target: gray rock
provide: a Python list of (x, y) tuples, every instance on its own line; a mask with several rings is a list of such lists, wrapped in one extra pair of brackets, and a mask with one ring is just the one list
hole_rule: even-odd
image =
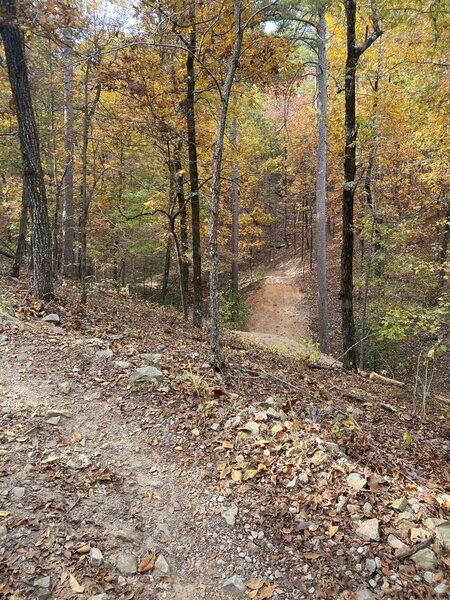
[(369, 516), (372, 512), (373, 508), (371, 503), (367, 502), (365, 503), (364, 504), (362, 508), (363, 512), (363, 513), (365, 516)]
[(119, 369), (125, 370), (132, 367), (132, 365), (131, 363), (127, 361), (118, 360), (114, 362), (114, 366)]
[(0, 312), (0, 322), (4, 324), (16, 325), (21, 323), (21, 320), (16, 317), (5, 312)]
[(71, 413), (63, 409), (49, 409), (46, 414), (47, 418), (56, 417), (58, 416), (67, 418), (71, 418)]
[(297, 475), (298, 478), (298, 482), (303, 484), (307, 484), (309, 480), (308, 474), (306, 472), (302, 472)]
[(61, 322), (59, 315), (55, 313), (51, 313), (43, 318), (42, 320), (45, 322), (52, 323), (57, 323), (57, 324)]
[(123, 575), (134, 575), (137, 571), (137, 562), (135, 556), (131, 554), (127, 553), (122, 553), (117, 557), (116, 562), (116, 566), (119, 572)]
[(9, 494), (9, 499), (12, 501), (17, 501), (22, 499), (25, 494), (25, 488), (23, 487), (14, 487), (10, 489)]
[(170, 567), (167, 561), (163, 555), (159, 554), (155, 562), (153, 573), (154, 577), (168, 577), (170, 574)]
[(210, 427), (210, 429), (214, 431), (218, 431), (220, 428), (220, 424), (218, 423), (213, 423)]
[(361, 589), (356, 592), (356, 600), (375, 600), (376, 597), (369, 589), (365, 588)]
[(105, 593), (100, 593), (102, 594), (97, 594), (93, 596), (90, 597), (90, 600), (108, 600), (109, 596)]
[(65, 394), (69, 394), (72, 391), (73, 387), (71, 382), (70, 381), (66, 381), (59, 384), (58, 383), (58, 388), (61, 392)]
[(144, 354), (140, 354), (140, 358), (145, 364), (146, 365), (153, 365), (158, 364), (160, 363), (162, 359), (162, 355), (157, 353), (151, 354), (153, 353), (142, 353)]
[(135, 529), (129, 528), (120, 528), (113, 532), (114, 537), (121, 540), (126, 542), (135, 543), (139, 541), (139, 536)]
[(103, 556), (101, 551), (97, 548), (96, 547), (92, 547), (90, 551), (90, 562), (93, 567), (98, 567), (102, 564), (103, 560)]
[(407, 509), (408, 505), (406, 498), (402, 497), (401, 498), (394, 500), (391, 504), (392, 508), (399, 511), (399, 512), (403, 512)]
[(221, 512), (222, 519), (223, 518), (228, 526), (233, 527), (234, 527), (236, 520), (236, 519), (238, 512), (238, 508), (235, 504), (231, 506), (226, 508)]
[(436, 536), (438, 540), (448, 554), (450, 554), (450, 521), (446, 521), (443, 523), (438, 525), (435, 529)]
[(53, 325), (52, 333), (60, 335), (64, 335), (66, 333), (64, 329), (62, 327)]
[(147, 366), (136, 369), (129, 379), (129, 384), (135, 384), (147, 382), (158, 381), (162, 381), (164, 378), (164, 374), (155, 367), (151, 366)]
[(39, 578), (35, 580), (34, 579), (33, 585), (36, 587), (44, 588), (46, 589), (50, 587), (51, 580), (50, 576), (46, 576), (46, 577)]
[(224, 590), (236, 596), (240, 595), (244, 595), (246, 592), (246, 587), (241, 577), (235, 574), (229, 578), (224, 582), (222, 586)]
[(376, 560), (369, 558), (367, 560), (366, 558), (365, 566), (366, 570), (371, 574), (377, 570)]
[(380, 541), (379, 528), (379, 523), (378, 519), (374, 518), (375, 519), (369, 519), (365, 521), (357, 528), (356, 533), (362, 538), (369, 541)]
[(108, 359), (112, 357), (114, 355), (113, 354), (112, 350), (108, 348), (109, 349), (107, 349), (96, 351), (95, 356), (100, 359), (105, 358), (103, 359)]
[(435, 569), (437, 565), (437, 559), (435, 554), (430, 548), (425, 548), (415, 553), (411, 558), (415, 563), (417, 568), (429, 571)]
[(155, 529), (155, 536), (158, 541), (162, 543), (166, 543), (170, 541), (171, 537), (169, 526), (165, 523), (158, 523)]
[(0, 542), (5, 540), (7, 536), (7, 527), (2, 525), (1, 527), (0, 525)]
[(426, 571), (423, 575), (423, 577), (426, 582), (431, 584), (434, 583), (435, 579), (435, 575), (434, 573), (430, 571)]
[(388, 543), (392, 548), (397, 549), (406, 549), (407, 545), (397, 537), (395, 535), (391, 534), (390, 534), (387, 539)]
[(45, 421), (48, 424), (55, 426), (59, 425), (61, 418), (61, 416), (53, 416), (49, 418)]
[(366, 486), (367, 480), (362, 476), (358, 473), (355, 472), (348, 475), (347, 480), (347, 484), (352, 488), (358, 491), (362, 489)]
[(447, 584), (443, 583), (441, 583), (435, 587), (434, 590), (436, 594), (436, 595), (441, 596), (442, 594), (442, 596), (446, 595), (449, 589)]

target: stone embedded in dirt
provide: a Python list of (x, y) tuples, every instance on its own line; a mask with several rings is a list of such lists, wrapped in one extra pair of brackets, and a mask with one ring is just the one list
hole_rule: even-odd
[(104, 358), (107, 359), (111, 358), (113, 355), (113, 354), (112, 350), (108, 348), (109, 349), (107, 349), (96, 351), (95, 356), (100, 359)]
[(45, 322), (52, 323), (60, 323), (61, 321), (61, 320), (58, 314), (54, 313), (51, 313), (43, 318), (42, 320)]
[(446, 552), (450, 554), (450, 521), (446, 521), (443, 523), (438, 525), (435, 529), (437, 539), (444, 548)]
[(391, 502), (391, 507), (400, 512), (404, 512), (408, 506), (408, 502), (407, 502), (406, 498), (402, 497)]
[(49, 418), (44, 422), (46, 423), (55, 426), (59, 425), (59, 424), (61, 420), (61, 416), (54, 416)]
[(440, 583), (434, 588), (434, 592), (439, 596), (443, 596), (446, 595), (449, 590), (449, 589), (448, 585), (444, 583)]
[(435, 575), (434, 573), (430, 571), (426, 571), (423, 575), (423, 578), (426, 582), (431, 584), (434, 583), (435, 579)]
[(240, 415), (235, 415), (237, 416), (231, 417), (225, 422), (224, 429), (234, 428), (239, 426), (242, 420)]
[(395, 535), (391, 534), (390, 534), (387, 539), (388, 543), (392, 548), (397, 549), (406, 549), (407, 545), (397, 537)]
[(72, 391), (73, 387), (71, 382), (70, 381), (66, 381), (59, 384), (58, 383), (58, 388), (61, 392), (65, 394), (69, 394)]
[(33, 585), (36, 587), (45, 588), (49, 588), (51, 580), (50, 576), (44, 576), (46, 577), (39, 578), (35, 580), (34, 579)]
[(46, 414), (47, 418), (56, 417), (58, 416), (67, 418), (71, 418), (71, 416), (72, 416), (70, 412), (62, 409), (49, 409)]
[(16, 317), (5, 312), (0, 312), (0, 322), (4, 324), (9, 324), (13, 325), (17, 324), (21, 324), (21, 320)]
[(347, 511), (351, 514), (358, 514), (361, 512), (361, 508), (358, 504), (348, 503), (347, 506)]
[(102, 594), (97, 594), (93, 596), (90, 597), (90, 600), (108, 600), (109, 596), (105, 593), (100, 593)]
[(379, 528), (379, 523), (378, 519), (374, 518), (373, 519), (369, 519), (365, 521), (357, 528), (356, 532), (360, 537), (369, 541), (380, 541)]
[(126, 576), (127, 575), (134, 575), (137, 571), (137, 562), (135, 556), (129, 553), (122, 553), (117, 557), (116, 562), (116, 567), (121, 574)]
[(135, 529), (129, 528), (120, 528), (113, 532), (114, 537), (121, 540), (126, 542), (135, 543), (139, 541), (139, 536)]
[(12, 501), (18, 501), (22, 499), (25, 494), (25, 488), (23, 487), (14, 487), (10, 489), (9, 494), (9, 499)]
[(361, 490), (366, 486), (367, 482), (367, 480), (358, 473), (355, 472), (348, 475), (347, 480), (347, 484), (352, 488), (356, 490)]
[(159, 370), (156, 367), (150, 366), (145, 367), (137, 368), (131, 376), (130, 375), (129, 382), (131, 384), (135, 384), (156, 381), (162, 381), (164, 378), (164, 374)]
[(166, 543), (170, 541), (171, 537), (169, 526), (166, 523), (162, 522), (163, 523), (158, 523), (155, 529), (155, 536), (158, 541), (162, 543)]
[(362, 508), (363, 513), (365, 516), (369, 516), (372, 512), (373, 508), (371, 503), (365, 502)]
[(286, 485), (286, 487), (290, 489), (295, 489), (295, 488), (297, 485), (298, 480), (298, 476), (296, 474)]
[(365, 569), (371, 574), (377, 570), (377, 565), (375, 560), (370, 558), (367, 558), (365, 564)]
[(213, 423), (210, 427), (210, 429), (214, 431), (218, 431), (220, 428), (220, 424), (218, 423)]
[(369, 589), (365, 588), (361, 589), (356, 592), (356, 600), (374, 600), (377, 598), (376, 597)]
[(310, 461), (315, 465), (319, 465), (327, 461), (328, 459), (328, 454), (322, 450), (317, 450), (311, 458)]
[(0, 525), (0, 542), (6, 539), (8, 531), (7, 532), (7, 527), (2, 525), (1, 527)]
[(167, 561), (163, 555), (159, 554), (156, 560), (153, 571), (153, 575), (156, 577), (168, 577), (170, 574), (170, 567)]
[(90, 562), (93, 567), (98, 567), (102, 564), (103, 560), (103, 556), (101, 551), (97, 548), (93, 546), (90, 550)]
[(411, 558), (415, 563), (417, 568), (429, 571), (435, 569), (437, 565), (437, 559), (435, 554), (430, 548), (425, 548), (415, 553)]
[(62, 327), (54, 325), (52, 330), (51, 330), (53, 334), (63, 335), (66, 333), (64, 329)]
[(238, 508), (235, 504), (231, 506), (226, 508), (221, 512), (222, 519), (223, 518), (228, 526), (233, 527), (234, 527), (236, 520), (236, 519), (238, 512)]
[(433, 531), (435, 530), (437, 526), (447, 523), (449, 521), (443, 520), (445, 519), (433, 518), (428, 518), (423, 521), (424, 526)]
[(235, 574), (229, 578), (224, 582), (222, 586), (225, 591), (229, 592), (234, 595), (244, 595), (246, 592), (246, 587), (242, 578)]
[(143, 353), (139, 355), (140, 359), (146, 364), (144, 365), (153, 365), (158, 364), (160, 363), (162, 359), (162, 355), (157, 353), (151, 354), (153, 353)]
[(125, 370), (132, 367), (133, 366), (130, 362), (126, 361), (118, 360), (114, 362), (114, 365), (116, 368)]
[(298, 479), (298, 483), (299, 482), (303, 484), (307, 484), (309, 482), (309, 478), (307, 473), (306, 472), (302, 472), (297, 475)]
[(415, 516), (409, 511), (407, 511), (399, 513), (398, 518), (403, 521), (412, 522), (416, 520)]
[(410, 538), (412, 542), (419, 542), (424, 540), (428, 538), (429, 537), (429, 533), (426, 529), (413, 527), (410, 531)]

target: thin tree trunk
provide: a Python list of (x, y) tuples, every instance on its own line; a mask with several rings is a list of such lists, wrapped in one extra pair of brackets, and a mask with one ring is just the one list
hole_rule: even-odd
[(79, 255), (79, 272), (81, 288), (81, 301), (84, 305), (87, 301), (87, 284), (86, 280), (87, 272), (87, 229), (90, 205), (92, 200), (92, 195), (88, 190), (88, 156), (89, 134), (90, 125), (98, 103), (100, 98), (101, 89), (101, 85), (97, 83), (95, 96), (91, 103), (89, 101), (89, 86), (91, 67), (91, 58), (87, 59), (84, 81), (83, 127), (81, 159), (82, 163), (81, 209), (79, 227), (80, 244)]
[(22, 201), (21, 210), (17, 248), (13, 265), (11, 272), (11, 276), (18, 278), (20, 274), (21, 267), (26, 248), (26, 240), (28, 221), (29, 203), (28, 194), (26, 188), (25, 179), (22, 192)]
[(186, 65), (187, 80), (186, 97), (186, 108), (189, 168), (192, 233), (193, 300), (193, 324), (197, 327), (202, 327), (202, 288), (201, 255), (200, 214), (199, 187), (196, 133), (195, 108), (195, 94), (196, 76), (195, 69), (196, 35), (196, 0), (189, 2), (189, 15), (191, 31), (189, 37)]
[(170, 274), (171, 257), (172, 243), (172, 237), (168, 237), (166, 244), (166, 248), (165, 257), (163, 277), (162, 284), (162, 294), (163, 302), (165, 302), (167, 294)]
[(239, 240), (239, 201), (238, 178), (238, 169), (235, 160), (237, 153), (237, 122), (236, 117), (233, 117), (231, 125), (231, 143), (234, 155), (231, 172), (231, 187), (232, 193), (231, 197), (232, 207), (232, 228), (231, 235), (232, 257), (231, 280), (232, 291), (237, 296), (239, 292), (239, 250), (238, 244)]
[(188, 232), (187, 225), (186, 202), (184, 194), (184, 178), (182, 174), (181, 163), (179, 156), (176, 152), (173, 162), (173, 174), (180, 218), (180, 246), (179, 250), (180, 256), (180, 278), (181, 300), (184, 319), (188, 320), (188, 298), (189, 276), (188, 247)]
[(327, 118), (328, 114), (327, 107), (327, 51), (325, 7), (320, 8), (317, 31), (318, 37), (318, 63), (316, 76), (318, 93), (318, 105), (317, 110), (318, 130), (317, 168), (316, 191), (316, 250), (318, 293), (319, 342), (321, 352), (329, 353), (328, 308), (326, 242), (327, 244), (326, 225), (327, 221), (326, 216), (327, 158)]
[(448, 249), (450, 238), (450, 201), (448, 201), (445, 219), (444, 230), (440, 251), (439, 256), (439, 264), (440, 266), (438, 278), (438, 285), (439, 293), (443, 293), (442, 292), (445, 286), (445, 277), (447, 270), (447, 265)]
[(74, 118), (73, 95), (73, 54), (72, 39), (69, 31), (65, 33), (65, 45), (63, 49), (64, 77), (64, 148), (65, 154), (64, 158), (63, 195), (62, 218), (62, 272), (65, 277), (72, 277), (74, 274), (74, 238), (75, 234), (73, 190), (74, 182), (73, 162), (74, 154)]
[(25, 54), (25, 48), (23, 31), (15, 21), (16, 17), (16, 3), (12, 0), (0, 0), (0, 8), (3, 14), (0, 24), (0, 34), (3, 40), (9, 78), (18, 122), (18, 130), (22, 156), (24, 177), (24, 182), (29, 198), (33, 242), (32, 246), (35, 290), (38, 297), (44, 299), (50, 299), (53, 295), (50, 234), (46, 194), (43, 173), (40, 158), (39, 139), (31, 97)]
[(235, 28), (233, 50), (226, 77), (221, 93), (220, 111), (216, 133), (216, 140), (213, 159), (212, 192), (210, 215), (209, 250), (210, 282), (210, 356), (212, 366), (219, 370), (221, 366), (220, 353), (219, 328), (218, 283), (218, 253), (217, 249), (218, 235), (221, 176), (224, 136), (230, 95), (240, 55), (244, 31), (241, 22), (241, 5), (240, 0), (233, 0), (234, 12), (234, 24)]

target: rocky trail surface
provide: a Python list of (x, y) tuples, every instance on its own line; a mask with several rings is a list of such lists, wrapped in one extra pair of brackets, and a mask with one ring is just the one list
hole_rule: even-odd
[[(210, 599), (241, 598), (373, 600), (377, 598), (446, 598), (449, 589), (450, 515), (447, 429), (439, 414), (431, 425), (410, 423), (398, 391), (336, 371), (312, 369), (303, 361), (245, 345), (235, 336), (226, 336), (225, 369), (219, 378), (207, 365), (207, 332), (193, 331), (172, 312), (103, 291), (85, 313), (67, 289), (51, 307), (31, 302), (17, 284), (4, 281), (14, 299), (0, 319), (0, 597), (18, 600), (23, 598), (86, 599)], [(403, 432), (409, 431), (413, 443), (404, 443)]]

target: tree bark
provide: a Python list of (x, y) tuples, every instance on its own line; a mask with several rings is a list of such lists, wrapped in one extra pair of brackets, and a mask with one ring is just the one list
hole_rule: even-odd
[(327, 238), (326, 229), (327, 155), (327, 68), (326, 30), (325, 7), (321, 7), (320, 11), (317, 29), (318, 39), (318, 62), (316, 75), (318, 94), (318, 105), (317, 109), (318, 129), (317, 167), (316, 190), (316, 248), (318, 295), (319, 337), (319, 342), (321, 353), (329, 353), (328, 308), (327, 273), (326, 248)]
[(19, 276), (26, 248), (26, 240), (28, 221), (29, 204), (28, 195), (26, 188), (25, 181), (24, 182), (22, 193), (22, 200), (17, 247), (14, 261), (11, 273), (12, 276), (18, 278)]
[(196, 126), (195, 115), (195, 66), (194, 62), (196, 49), (196, 0), (189, 2), (189, 15), (191, 30), (188, 40), (186, 67), (187, 78), (186, 99), (186, 108), (188, 147), (190, 190), (191, 216), (192, 226), (192, 256), (193, 278), (193, 324), (197, 327), (202, 327), (202, 288), (201, 255), (200, 212), (198, 165), (197, 158)]
[(40, 158), (39, 139), (31, 97), (25, 54), (25, 46), (23, 33), (19, 25), (15, 22), (16, 16), (16, 2), (12, 0), (0, 0), (0, 8), (3, 14), (0, 24), (0, 34), (3, 40), (9, 78), (18, 122), (18, 130), (23, 163), (24, 185), (29, 196), (29, 201), (33, 241), (32, 245), (35, 293), (38, 297), (49, 300), (53, 295), (50, 234), (46, 194), (43, 173)]
[(444, 227), (444, 231), (439, 255), (439, 262), (440, 266), (438, 278), (438, 288), (440, 294), (444, 290), (445, 284), (445, 277), (447, 270), (447, 265), (448, 249), (450, 238), (450, 201), (447, 202)]
[(74, 181), (73, 161), (74, 157), (74, 117), (73, 94), (73, 54), (72, 39), (69, 31), (65, 33), (65, 45), (63, 49), (64, 78), (64, 172), (62, 185), (63, 189), (62, 224), (62, 274), (66, 277), (72, 277), (74, 273), (74, 239), (75, 235), (73, 191)]
[(182, 174), (181, 162), (178, 154), (176, 152), (173, 162), (173, 174), (179, 213), (180, 217), (180, 244), (179, 249), (180, 271), (180, 278), (181, 300), (184, 319), (188, 321), (188, 301), (189, 279), (188, 244), (187, 214), (186, 211), (186, 200), (184, 194), (184, 178)]
[(216, 133), (216, 139), (213, 159), (212, 192), (210, 215), (209, 250), (210, 286), (210, 357), (212, 367), (218, 371), (221, 367), (219, 332), (218, 278), (218, 253), (217, 249), (221, 180), (221, 172), (223, 152), (224, 135), (230, 95), (241, 52), (244, 30), (241, 21), (241, 5), (240, 0), (233, 0), (234, 12), (234, 41), (232, 53), (225, 81), (221, 93), (221, 98), (219, 116)]
[(238, 170), (236, 162), (237, 148), (237, 121), (236, 117), (233, 117), (231, 125), (231, 144), (234, 155), (231, 172), (231, 188), (232, 194), (231, 198), (232, 204), (232, 222), (231, 241), (232, 253), (231, 284), (232, 290), (235, 295), (239, 295), (239, 248), (238, 244), (239, 240), (239, 199), (238, 176)]
[(375, 12), (373, 10), (373, 24), (374, 30), (361, 46), (356, 45), (356, 28), (357, 0), (345, 0), (345, 4), (347, 27), (347, 53), (345, 75), (345, 142), (344, 179), (342, 203), (342, 233), (341, 270), (341, 289), (340, 293), (341, 303), (343, 355), (343, 364), (345, 369), (357, 370), (357, 355), (353, 300), (353, 264), (354, 242), (354, 201), (356, 185), (356, 148), (357, 136), (356, 113), (356, 71), (359, 59), (364, 52), (371, 46), (382, 33), (378, 25)]

